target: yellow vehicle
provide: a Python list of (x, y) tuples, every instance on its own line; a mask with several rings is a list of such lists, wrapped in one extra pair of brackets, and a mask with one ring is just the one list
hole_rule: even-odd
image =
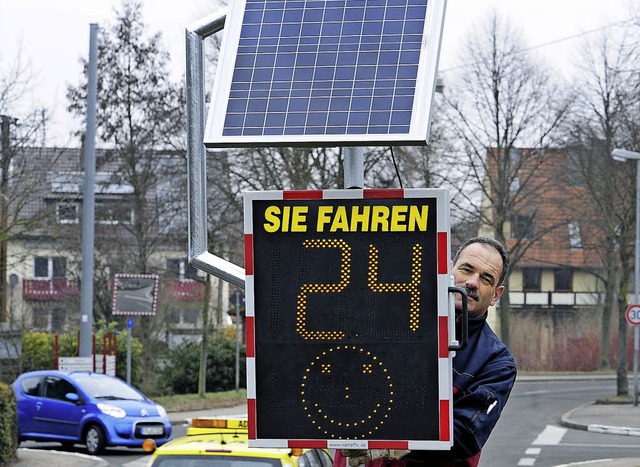
[(248, 446), (248, 429), (246, 420), (201, 418), (193, 419), (186, 436), (174, 439), (155, 450), (150, 460), (149, 467), (246, 467), (254, 466), (263, 467), (332, 467), (332, 459), (328, 451), (319, 449), (253, 448)]

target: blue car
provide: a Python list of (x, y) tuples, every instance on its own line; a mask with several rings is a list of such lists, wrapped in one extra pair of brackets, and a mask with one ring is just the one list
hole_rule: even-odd
[(98, 454), (108, 446), (143, 447), (149, 451), (171, 440), (171, 424), (163, 407), (153, 402), (140, 392), (117, 377), (84, 371), (69, 371), (45, 370), (25, 373), (19, 376), (12, 385), (16, 397), (19, 440), (56, 441), (70, 447), (77, 443), (85, 444), (89, 454)]

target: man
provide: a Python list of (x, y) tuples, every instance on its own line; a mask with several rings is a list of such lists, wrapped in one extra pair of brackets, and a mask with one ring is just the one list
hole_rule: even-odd
[[(509, 269), (510, 257), (504, 246), (495, 239), (483, 237), (476, 237), (468, 240), (461, 246), (454, 257), (452, 271), (455, 285), (466, 289), (468, 296), (469, 330), (469, 343), (463, 350), (457, 351), (453, 361), (453, 391), (454, 445), (450, 451), (404, 451), (372, 450), (366, 451), (348, 450), (336, 451), (334, 466), (345, 466), (348, 456), (350, 465), (386, 466), (473, 467), (478, 465), (482, 448), (498, 420), (508, 398), (516, 378), (515, 362), (509, 351), (487, 324), (487, 309), (496, 303), (504, 291), (503, 282)], [(461, 299), (458, 294), (456, 301), (456, 310), (461, 310)]]

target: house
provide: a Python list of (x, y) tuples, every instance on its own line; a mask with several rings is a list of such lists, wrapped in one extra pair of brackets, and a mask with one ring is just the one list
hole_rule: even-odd
[[(157, 274), (160, 279), (156, 317), (139, 317), (158, 338), (171, 347), (188, 340), (199, 340), (203, 323), (203, 310), (206, 305), (213, 326), (228, 323), (228, 301), (220, 298), (229, 294), (228, 285), (197, 270), (188, 264), (187, 249), (186, 169), (183, 154), (154, 154), (149, 164), (137, 179), (127, 175), (121, 158), (111, 150), (97, 150), (94, 186), (95, 201), (94, 206), (94, 318), (111, 321), (117, 318), (111, 315), (113, 281), (115, 274)], [(6, 309), (0, 321), (3, 329), (41, 330), (51, 332), (63, 332), (78, 328), (80, 315), (81, 276), (85, 181), (83, 166), (84, 152), (81, 148), (31, 148), (14, 157), (8, 223), (11, 234), (7, 242), (6, 271), (8, 286)], [(136, 210), (136, 203), (144, 205)]]
[[(510, 206), (502, 228), (505, 242), (515, 261), (508, 279), (508, 298), (510, 309), (510, 347), (521, 370), (595, 370), (599, 368), (600, 344), (604, 303), (603, 264), (597, 250), (603, 234), (598, 225), (597, 213), (587, 211), (593, 203), (585, 202), (586, 188), (576, 166), (575, 154), (567, 148), (541, 150), (527, 149), (511, 149), (507, 155), (500, 155), (497, 149), (488, 150), (486, 184), (495, 202)], [(480, 227), (480, 235), (494, 236), (497, 214), (485, 197), (482, 204), (488, 221)], [(489, 311), (493, 328), (500, 332), (498, 309)], [(496, 181), (505, 179), (509, 181), (500, 194)], [(617, 328), (615, 316), (611, 325), (612, 335)], [(503, 164), (505, 156), (509, 158), (509, 164)], [(498, 166), (505, 172), (499, 176)]]

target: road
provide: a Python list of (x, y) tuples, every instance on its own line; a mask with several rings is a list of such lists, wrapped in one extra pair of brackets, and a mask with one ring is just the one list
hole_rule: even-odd
[(552, 466), (597, 459), (640, 456), (637, 437), (629, 436), (592, 433), (580, 430), (566, 429), (559, 424), (561, 415), (578, 406), (592, 402), (599, 398), (614, 395), (616, 390), (615, 381), (607, 381), (517, 382), (503, 414), (484, 450), (479, 467), (510, 467), (532, 465), (539, 467)]
[[(640, 456), (637, 437), (594, 433), (560, 427), (559, 419), (564, 413), (578, 406), (592, 402), (599, 398), (615, 394), (615, 380), (605, 381), (555, 381), (537, 382), (517, 381), (504, 413), (484, 449), (479, 467), (508, 467), (525, 466), (548, 467), (596, 459)], [(102, 456), (111, 466), (132, 467), (146, 467), (149, 457), (140, 450), (126, 449), (109, 449)], [(22, 443), (22, 447), (34, 447), (46, 449), (60, 449), (60, 444)], [(174, 426), (174, 436), (182, 436), (186, 431), (186, 427)], [(82, 451), (82, 447), (76, 446), (76, 450)]]

